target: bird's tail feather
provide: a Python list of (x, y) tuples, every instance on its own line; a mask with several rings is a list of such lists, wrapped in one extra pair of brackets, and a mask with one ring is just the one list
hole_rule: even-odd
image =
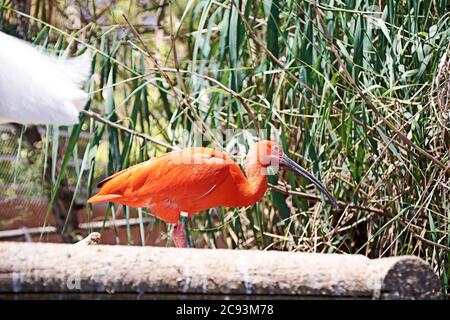
[(79, 87), (84, 84), (86, 80), (87, 80), (91, 73), (91, 64), (92, 56), (89, 49), (81, 55), (77, 57), (69, 58), (57, 58), (57, 64), (60, 69), (64, 74), (68, 78)]
[(107, 194), (105, 195), (95, 195), (88, 199), (87, 203), (93, 203), (106, 202), (110, 201), (114, 199), (120, 198), (123, 196), (116, 194)]

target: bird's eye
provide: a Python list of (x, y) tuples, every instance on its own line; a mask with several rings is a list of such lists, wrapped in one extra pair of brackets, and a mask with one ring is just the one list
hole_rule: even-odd
[(272, 154), (278, 157), (281, 157), (283, 154), (283, 152), (280, 146), (278, 145), (274, 145), (276, 146), (273, 146), (272, 150)]

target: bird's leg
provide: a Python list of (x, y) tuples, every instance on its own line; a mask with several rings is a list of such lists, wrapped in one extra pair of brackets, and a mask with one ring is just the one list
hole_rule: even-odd
[(188, 214), (187, 212), (180, 212), (180, 218), (179, 220), (174, 227), (172, 235), (173, 241), (175, 246), (179, 248), (186, 248), (187, 246), (187, 240), (185, 232), (185, 224), (187, 220)]

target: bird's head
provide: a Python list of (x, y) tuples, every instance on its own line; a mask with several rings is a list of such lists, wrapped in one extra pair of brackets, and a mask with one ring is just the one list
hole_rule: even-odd
[[(329, 200), (336, 209), (339, 209), (339, 206), (333, 197), (326, 189), (322, 183), (298, 164), (289, 158), (284, 152), (281, 146), (273, 141), (268, 140), (264, 140), (255, 144), (252, 148), (254, 153), (256, 151), (256, 158), (261, 167), (266, 169), (270, 167), (270, 168), (275, 169), (271, 171), (277, 172), (279, 168), (291, 170), (307, 179), (315, 185), (320, 191), (324, 193)], [(252, 153), (252, 150), (249, 152)]]

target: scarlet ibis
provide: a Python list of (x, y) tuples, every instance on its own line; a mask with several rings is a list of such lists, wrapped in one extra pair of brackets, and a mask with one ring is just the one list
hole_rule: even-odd
[(78, 122), (78, 115), (87, 102), (88, 96), (83, 90), (79, 89), (87, 79), (90, 74), (90, 63), (91, 59), (89, 51), (79, 57), (67, 59), (52, 56), (24, 41), (0, 32), (0, 123), (13, 122), (25, 124), (39, 124), (72, 125)]
[(252, 145), (246, 157), (245, 164), (245, 175), (237, 163), (224, 153), (215, 149), (196, 147), (177, 150), (130, 167), (114, 174), (99, 183), (100, 191), (89, 199), (88, 203), (112, 202), (138, 208), (148, 207), (153, 214), (168, 223), (174, 224), (173, 240), (176, 247), (186, 247), (185, 224), (186, 218), (201, 211), (217, 206), (238, 207), (253, 205), (262, 198), (267, 188), (267, 168), (277, 166), (290, 169), (308, 179), (322, 191), (335, 208), (339, 208), (337, 203), (321, 182), (296, 163), (286, 156), (279, 145), (269, 140), (263, 140)]

